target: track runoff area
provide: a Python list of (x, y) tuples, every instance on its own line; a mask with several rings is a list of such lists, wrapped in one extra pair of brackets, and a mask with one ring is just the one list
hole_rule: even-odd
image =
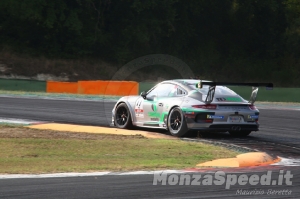
[[(190, 170), (158, 171), (147, 171), (125, 172), (113, 173), (115, 172), (91, 173), (85, 174), (85, 173), (53, 174), (27, 175), (28, 178), (45, 178), (87, 176), (100, 176), (104, 175), (109, 176), (135, 176), (140, 175), (142, 176), (151, 174), (152, 176), (151, 184), (155, 187), (159, 186), (190, 187), (197, 187), (201, 186), (210, 187), (218, 187), (222, 190), (234, 190), (235, 194), (242, 195), (294, 195), (295, 190), (297, 187), (297, 181), (295, 177), (298, 169), (290, 167), (292, 162), (296, 163), (297, 159), (292, 160), (285, 158), (281, 158), (280, 162), (271, 164), (270, 166), (265, 165), (260, 167), (252, 166), (237, 168), (229, 168), (215, 169), (211, 168), (207, 169)], [(290, 111), (299, 112), (293, 110), (293, 107), (289, 106), (280, 107), (268, 104), (261, 107), (264, 110), (268, 110), (275, 106), (274, 110), (277, 114), (269, 114), (275, 116), (279, 113), (285, 115), (292, 115), (290, 114), (286, 114), (285, 111)], [(40, 122), (44, 124), (46, 118), (50, 116), (44, 108), (48, 106), (43, 106), (43, 113), (40, 118), (43, 121), (37, 121), (32, 118), (28, 117), (27, 124), (36, 125), (42, 125)], [(269, 137), (274, 139), (279, 136), (282, 144), (287, 139), (282, 139), (283, 135), (274, 135)], [(85, 106), (85, 104), (90, 102), (77, 102), (75, 103), (80, 103), (82, 107), (91, 107), (90, 111), (95, 112), (90, 105)], [(62, 101), (57, 101), (48, 107), (50, 110), (52, 105), (54, 106)], [(1, 176), (0, 178), (13, 178), (12, 175)], [(26, 178), (26, 175), (20, 176), (13, 176), (16, 178)], [(17, 110), (13, 108), (12, 112), (19, 114)], [(262, 130), (267, 134), (269, 134), (267, 128)], [(24, 109), (24, 99), (19, 99), (23, 102), (22, 106)], [(19, 118), (16, 122), (22, 123)], [(299, 164), (295, 164), (294, 166), (299, 166)], [(70, 120), (73, 118), (68, 116)], [(4, 122), (8, 122), (9, 118)], [(80, 107), (78, 112), (81, 112)], [(49, 100), (43, 100), (48, 102)], [(270, 127), (266, 125), (266, 128)], [(277, 130), (271, 129), (273, 131)]]

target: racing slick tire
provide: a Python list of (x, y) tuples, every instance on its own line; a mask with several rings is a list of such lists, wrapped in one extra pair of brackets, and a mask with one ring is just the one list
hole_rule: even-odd
[(187, 133), (188, 131), (187, 125), (184, 117), (182, 112), (180, 108), (176, 107), (170, 111), (170, 112), (168, 116), (168, 129), (170, 133), (174, 136), (179, 137), (181, 137)]
[(230, 135), (234, 136), (235, 137), (244, 137), (248, 136), (251, 132), (252, 131), (229, 131)]
[(133, 125), (132, 124), (131, 115), (129, 109), (125, 103), (120, 103), (116, 108), (114, 116), (114, 122), (116, 127), (123, 129), (128, 129), (132, 128)]

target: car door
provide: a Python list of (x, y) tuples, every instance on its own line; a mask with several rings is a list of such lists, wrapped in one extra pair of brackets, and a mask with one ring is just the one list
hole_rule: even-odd
[(148, 92), (146, 97), (145, 99), (141, 97), (137, 100), (135, 108), (138, 110), (141, 109), (143, 110), (137, 112), (139, 113), (143, 112), (143, 114), (138, 115), (137, 120), (137, 125), (141, 126), (158, 127), (160, 122), (161, 115), (163, 111), (164, 105), (164, 99), (169, 96), (168, 95), (170, 92), (173, 85), (168, 83), (162, 83), (157, 86), (153, 89)]

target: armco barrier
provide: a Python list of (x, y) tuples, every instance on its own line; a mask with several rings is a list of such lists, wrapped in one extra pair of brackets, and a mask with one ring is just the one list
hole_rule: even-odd
[(47, 84), (47, 93), (66, 93), (77, 94), (78, 87), (78, 83), (76, 82), (62, 82), (48, 81)]
[(24, 91), (39, 92), (46, 92), (46, 82), (44, 81), (31, 80), (13, 79), (0, 79), (0, 90), (20, 91)]

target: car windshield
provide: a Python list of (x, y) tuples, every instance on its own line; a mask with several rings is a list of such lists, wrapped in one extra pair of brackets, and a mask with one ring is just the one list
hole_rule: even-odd
[[(223, 86), (216, 86), (215, 93), (215, 94), (220, 95), (237, 95), (236, 93), (227, 87)], [(189, 86), (196, 90), (203, 94), (203, 95), (207, 95), (209, 87), (208, 85), (203, 85), (203, 88), (199, 89), (200, 88), (196, 88), (196, 84), (192, 84)]]

